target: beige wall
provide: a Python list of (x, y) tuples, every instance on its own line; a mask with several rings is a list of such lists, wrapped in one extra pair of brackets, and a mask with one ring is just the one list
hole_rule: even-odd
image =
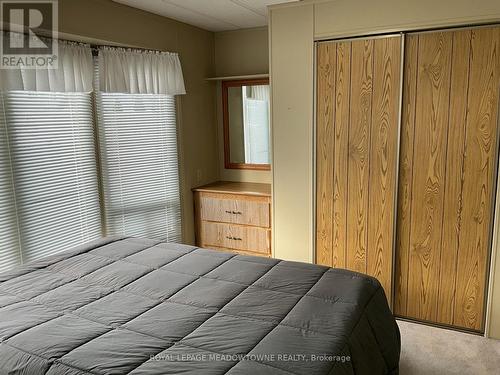
[(59, 27), (61, 32), (78, 36), (87, 39), (95, 39), (114, 43), (161, 50), (179, 53), (185, 80), (187, 94), (179, 97), (178, 106), (179, 140), (181, 183), (181, 192), (183, 204), (183, 236), (186, 243), (194, 243), (193, 207), (191, 187), (217, 180), (219, 176), (219, 168), (217, 150), (217, 133), (215, 121), (215, 87), (204, 79), (215, 74), (214, 53), (214, 34), (192, 26), (106, 0), (59, 0)]
[(215, 72), (216, 76), (231, 76), (246, 75), (268, 73), (269, 69), (268, 40), (268, 30), (266, 26), (261, 28), (256, 28), (219, 32), (215, 33)]
[(313, 194), (313, 170), (312, 166), (313, 142), (313, 5), (282, 7), (272, 11), (270, 21), (272, 109), (273, 187), (273, 205), (274, 219), (273, 223), (274, 255), (279, 258), (312, 262), (312, 252), (313, 212), (312, 208)]
[[(314, 228), (313, 222), (314, 202), (314, 187), (313, 176), (314, 168), (313, 135), (313, 62), (312, 57), (315, 38), (342, 37), (429, 28), (500, 21), (500, 0), (469, 1), (465, 0), (378, 0), (337, 0), (333, 1), (317, 0), (306, 0), (301, 2), (270, 7), (270, 59), (272, 94), (272, 123), (274, 158), (273, 172), (274, 192), (274, 247), (276, 256), (287, 259), (313, 260)], [(490, 333), (500, 339), (500, 255), (497, 259), (498, 272), (493, 273)]]
[[(268, 40), (268, 28), (259, 28), (247, 29), (215, 33), (215, 75), (219, 77), (224, 76), (235, 76), (268, 73), (269, 69)], [(261, 171), (230, 169), (224, 168), (224, 149), (222, 117), (221, 82), (213, 82), (212, 84), (216, 87), (217, 93), (215, 105), (217, 109), (217, 126), (218, 138), (219, 174), (221, 180), (252, 182), (271, 183), (272, 176), (270, 171)]]

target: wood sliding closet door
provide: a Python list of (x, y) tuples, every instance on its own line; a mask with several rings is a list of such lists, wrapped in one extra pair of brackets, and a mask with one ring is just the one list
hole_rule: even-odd
[(398, 207), (398, 225), (396, 259), (395, 311), (398, 315), (480, 331), (484, 329), (483, 322), (496, 176), (500, 79), (500, 27), (488, 27), (463, 30), (413, 34), (407, 36), (405, 45), (404, 88)]
[(377, 277), (381, 281), (390, 302), (392, 294), (393, 248), (397, 162), (401, 64), (401, 37), (391, 37), (346, 41), (320, 42), (317, 47), (317, 200), (316, 263), (325, 265), (350, 269)]

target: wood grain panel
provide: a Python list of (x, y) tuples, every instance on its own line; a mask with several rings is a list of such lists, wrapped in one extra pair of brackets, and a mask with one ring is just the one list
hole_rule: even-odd
[(202, 221), (201, 226), (204, 247), (209, 247), (213, 246), (222, 248), (251, 251), (259, 253), (268, 254), (270, 251), (270, 230), (263, 228), (238, 225), (234, 225), (223, 223)]
[(265, 254), (252, 251), (243, 250), (239, 250), (223, 248), (211, 245), (207, 245), (206, 248), (207, 248), (227, 253), (234, 253), (242, 255), (253, 256), (257, 256), (269, 258), (272, 256), (269, 253)]
[(439, 279), (439, 296), (437, 302), (437, 322), (452, 325), (453, 319), (455, 296), (456, 267), (459, 244), (459, 236), (461, 228), (463, 182), (464, 176), (463, 166), (466, 112), (467, 108), (470, 43), (471, 30), (453, 32), (453, 50), (451, 64), (452, 69), (451, 74), (449, 108), (448, 138), (446, 167), (443, 222)]
[[(318, 73), (318, 193), (317, 218), (325, 217), (323, 236), (318, 225), (318, 244), (324, 239), (324, 264), (351, 269), (373, 275), (380, 280), (390, 298), (392, 267), (392, 234), (396, 229), (395, 313), (407, 317), (479, 331), (484, 329), (484, 308), (490, 245), (498, 147), (498, 116), (500, 89), (500, 27), (482, 28), (410, 34), (406, 37), (405, 51), (400, 161), (396, 160), (399, 88), (400, 50), (399, 38), (392, 38), (325, 43), (331, 48), (323, 57), (318, 49), (318, 65), (329, 65), (322, 75)], [(394, 229), (394, 195), (398, 188), (397, 225)], [(399, 179), (397, 188), (393, 182), (399, 162)]]
[(497, 153), (497, 134), (500, 81), (500, 27), (472, 29), (471, 43), (468, 106), (464, 166), (462, 225), (464, 229), (460, 231), (456, 289), (457, 293), (455, 304), (454, 324), (478, 330), (483, 330), (484, 299), (486, 288), (486, 275), (490, 243), (494, 184)]
[(369, 187), (368, 232), (367, 273), (377, 278), (383, 286), (390, 305), (392, 294), (392, 272), (393, 254), (396, 181), (397, 151), (399, 116), (400, 79), (401, 59), (401, 42), (400, 37), (378, 39), (374, 40), (373, 99), (369, 159)]
[(367, 272), (366, 262), (367, 242), (368, 210), (369, 160), (370, 131), (371, 123), (373, 76), (373, 40), (359, 40), (352, 42), (351, 79), (351, 92), (349, 140), (348, 168), (349, 172), (348, 195), (347, 202), (348, 206), (347, 217), (347, 268), (363, 273)]
[(395, 298), (394, 305), (395, 314), (406, 315), (407, 311), (408, 273), (408, 264), (410, 249), (410, 239), (411, 217), (413, 160), (414, 150), (414, 134), (415, 128), (414, 124), (415, 116), (416, 89), (418, 56), (418, 36), (414, 35), (408, 35), (405, 40), (405, 52), (401, 130), (397, 211), (397, 228), (396, 249), (395, 253), (396, 261), (394, 293)]
[(268, 184), (219, 181), (193, 189), (194, 195), (196, 234), (196, 245), (223, 251), (235, 251), (239, 253), (271, 257), (271, 190)]
[(334, 214), (333, 175), (334, 165), (333, 161), (334, 149), (335, 86), (336, 78), (336, 43), (330, 42), (318, 44), (317, 53), (317, 156), (317, 203), (321, 210), (317, 210), (316, 253), (316, 263), (331, 266), (333, 257), (333, 218)]
[[(498, 115), (500, 84), (500, 27), (482, 28), (417, 34), (409, 37), (405, 66), (405, 78), (404, 109), (398, 226), (396, 314), (478, 331), (484, 331), (484, 311), (492, 227), (492, 218), (498, 154)], [(413, 142), (410, 135), (412, 113), (415, 117)], [(415, 96), (412, 92), (411, 81), (416, 74)], [(406, 195), (408, 180), (411, 180), (411, 191)], [(412, 65), (417, 66), (417, 74), (411, 72)], [(406, 196), (411, 203), (409, 216)], [(410, 239), (409, 254), (406, 239), (408, 235)], [(409, 156), (412, 151), (414, 156), (412, 164)], [(408, 267), (404, 264), (408, 257)]]
[(235, 195), (240, 195), (244, 197), (271, 197), (271, 184), (263, 183), (246, 182), (224, 181), (219, 181), (211, 183), (202, 186), (196, 187), (191, 190), (198, 192), (221, 194), (223, 193)]
[(200, 206), (200, 214), (201, 220), (214, 221), (264, 227), (269, 228), (271, 220), (270, 217), (270, 200), (266, 197), (247, 197), (240, 195), (224, 194), (208, 193), (202, 192), (199, 200)]
[[(401, 56), (401, 38), (399, 37), (320, 43), (318, 47), (317, 72), (318, 81), (317, 108), (317, 263), (324, 264), (331, 255), (330, 266), (342, 267), (372, 275), (380, 279), (390, 302), (392, 294), (395, 186), (397, 166)], [(329, 132), (333, 115), (333, 139)], [(334, 109), (329, 109), (332, 94), (334, 99)], [(333, 84), (330, 77), (333, 71), (335, 75)], [(332, 205), (327, 200), (333, 194)], [(333, 49), (336, 55), (334, 60), (331, 54)], [(329, 68), (331, 63), (335, 63), (334, 69)]]
[(412, 225), (410, 237), (411, 250), (409, 259), (407, 315), (426, 320), (435, 321), (437, 316), (436, 307), (438, 295), (442, 223), (446, 157), (451, 53), (452, 49), (452, 35), (448, 33), (429, 33), (419, 35), (417, 89), (415, 126), (416, 130), (414, 145), (414, 161), (411, 216)]
[(348, 176), (348, 139), (350, 118), (349, 113), (350, 104), (351, 64), (351, 42), (337, 42), (336, 84), (335, 107), (334, 157), (333, 168), (334, 177), (333, 184), (333, 200), (334, 204), (333, 209), (333, 252), (332, 267), (338, 267), (342, 268), (346, 267), (347, 242), (347, 198)]

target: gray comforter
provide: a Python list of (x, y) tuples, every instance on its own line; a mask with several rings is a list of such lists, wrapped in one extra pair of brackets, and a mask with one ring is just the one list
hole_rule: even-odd
[(323, 374), (397, 374), (400, 348), (399, 331), (387, 304), (383, 290), (377, 280), (357, 273), (314, 265), (238, 255), (143, 239), (106, 238), (0, 275), (0, 374), (45, 374), (49, 375), (116, 374)]

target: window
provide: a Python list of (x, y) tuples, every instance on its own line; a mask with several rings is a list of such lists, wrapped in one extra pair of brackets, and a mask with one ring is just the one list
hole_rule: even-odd
[(151, 94), (133, 94), (97, 93), (97, 107), (102, 170), (106, 224), (107, 234), (120, 234), (166, 240), (174, 242), (181, 240), (181, 213), (179, 189), (175, 108), (175, 100), (174, 96)]
[(60, 93), (17, 91), (0, 93), (2, 104), (0, 118), (0, 153), (1, 157), (0, 172), (1, 181), (0, 188), (0, 271), (20, 263), (38, 259), (78, 245), (101, 236), (101, 223), (94, 141), (92, 102), (90, 93)]
[(181, 241), (181, 210), (179, 189), (175, 101), (174, 96), (186, 93), (178, 54), (104, 47), (99, 48), (98, 57), (93, 59), (91, 46), (59, 42), (59, 68), (31, 70), (25, 67), (0, 71), (0, 272), (21, 264), (66, 250), (102, 236), (116, 234), (145, 237), (169, 241)]
[(20, 263), (22, 258), (19, 246), (19, 238), (17, 228), (17, 215), (15, 205), (13, 182), (8, 142), (7, 141), (7, 130), (5, 126), (5, 116), (0, 116), (0, 272), (15, 266)]
[(244, 139), (245, 163), (250, 164), (269, 164), (270, 160), (269, 153), (269, 85), (255, 85), (253, 86), (242, 86), (242, 96), (244, 135)]

